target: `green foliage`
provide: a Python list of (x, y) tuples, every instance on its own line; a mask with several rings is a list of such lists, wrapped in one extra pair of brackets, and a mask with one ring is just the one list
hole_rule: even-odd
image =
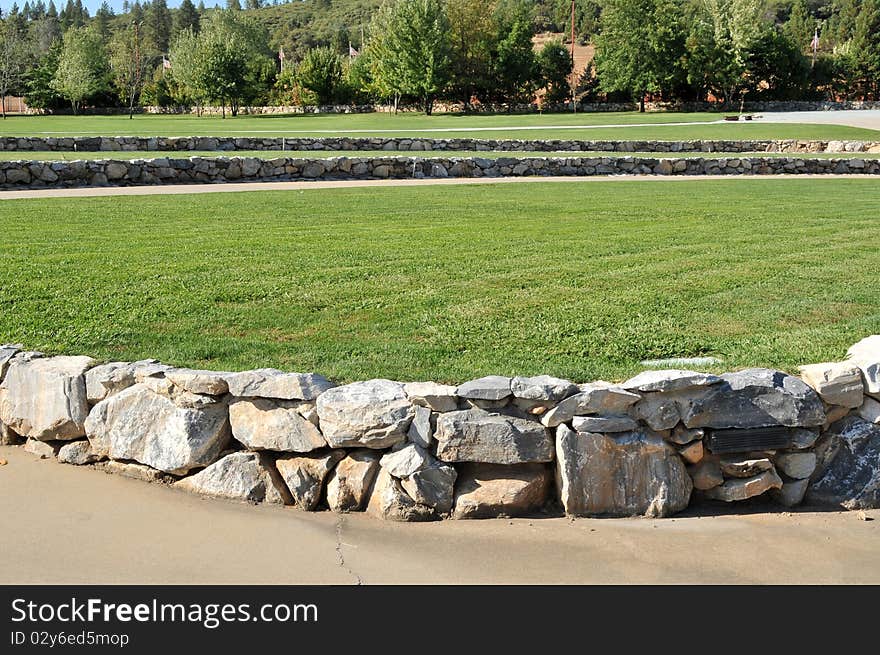
[(786, 33), (774, 28), (767, 30), (752, 43), (746, 67), (747, 72), (745, 85), (749, 98), (763, 98), (775, 100), (789, 100), (803, 98), (808, 95), (809, 65), (800, 48)]
[(682, 17), (677, 4), (671, 0), (608, 0), (602, 15), (602, 32), (597, 40), (596, 66), (601, 86), (607, 92), (621, 91), (629, 93), (644, 106), (645, 95), (650, 92), (662, 95), (668, 95), (683, 75), (680, 64), (684, 49)]
[(198, 33), (200, 24), (200, 14), (191, 0), (183, 0), (175, 14), (174, 19), (174, 28), (177, 33), (188, 29), (193, 31), (194, 33)]
[(468, 107), (473, 97), (485, 97), (493, 86), (492, 63), (492, 56), (495, 40), (494, 18), (497, 7), (497, 0), (478, 2), (471, 0), (447, 0), (445, 7), (450, 26), (450, 78), (447, 90), (448, 95), (461, 101)]
[(64, 35), (62, 48), (52, 85), (57, 92), (71, 103), (72, 108), (75, 114), (85, 101), (108, 88), (109, 73), (106, 54), (99, 34), (86, 27), (70, 28)]
[(196, 34), (190, 29), (179, 34), (171, 49), (171, 73), (179, 88), (177, 94), (182, 101), (188, 100), (199, 104), (204, 101), (215, 102), (223, 107), (230, 106), (232, 114), (236, 115), (241, 104), (258, 98), (271, 87), (275, 66), (267, 47), (265, 30), (242, 12), (229, 10), (214, 13), (206, 24), (202, 24), (200, 32)]
[(173, 23), (171, 13), (167, 6), (166, 0), (153, 0), (147, 7), (145, 14), (145, 24), (147, 36), (150, 40), (154, 49), (159, 53), (166, 54), (168, 51), (172, 28)]
[(379, 14), (371, 29), (371, 37), (375, 39), (372, 49), (377, 65), (373, 73), (379, 85), (391, 95), (403, 95), (419, 99), (426, 113), (430, 114), (435, 99), (444, 89), (450, 74), (450, 49), (449, 22), (440, 0), (394, 0)]
[(520, 103), (532, 101), (540, 76), (540, 72), (531, 41), (532, 34), (529, 8), (523, 2), (500, 3), (495, 15), (497, 40), (492, 63), (493, 79), (492, 99), (504, 102)]
[(569, 82), (569, 76), (572, 71), (572, 63), (570, 53), (561, 42), (552, 41), (545, 44), (538, 56), (538, 62), (541, 72), (541, 76), (547, 90), (547, 102), (563, 102), (571, 99), (571, 90)]
[(309, 51), (296, 70), (296, 77), (301, 86), (306, 90), (314, 94), (316, 104), (323, 105), (330, 104), (335, 98), (343, 77), (343, 66), (342, 57), (333, 49), (329, 47), (319, 47)]
[(25, 62), (28, 55), (29, 45), (26, 40), (25, 27), (11, 19), (0, 21), (0, 111), (5, 119), (6, 114), (5, 99), (8, 94), (20, 90), (25, 77), (26, 69)]
[(109, 61), (115, 87), (121, 100), (128, 105), (130, 116), (139, 97), (149, 73), (149, 65), (150, 57), (143, 41), (140, 29), (133, 25), (116, 33), (109, 45), (110, 57)]
[(60, 39), (44, 54), (37, 60), (37, 65), (26, 74), (24, 82), (25, 90), (25, 100), (29, 106), (38, 109), (55, 109), (61, 107), (64, 103), (64, 99), (58, 91), (54, 88), (53, 83), (57, 69), (62, 47)]

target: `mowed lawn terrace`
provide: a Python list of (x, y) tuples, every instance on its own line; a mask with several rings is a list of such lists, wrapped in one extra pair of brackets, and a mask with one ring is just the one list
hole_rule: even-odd
[(710, 355), (723, 359), (717, 370), (759, 365), (795, 371), (797, 364), (840, 359), (850, 343), (880, 330), (877, 278), (880, 267), (880, 187), (875, 180), (847, 179), (771, 180), (730, 179), (705, 181), (618, 181), (384, 188), (320, 189), (219, 194), (3, 201), (0, 205), (0, 339), (53, 353), (88, 354), (108, 360), (156, 357), (171, 364), (229, 370), (271, 366), (288, 370), (321, 372), (341, 382), (375, 377), (456, 382), (487, 374), (553, 374), (577, 380), (619, 380), (639, 370), (643, 359)]
[(142, 136), (335, 136), (466, 137), (490, 139), (675, 140), (719, 139), (731, 140), (766, 139), (880, 140), (880, 131), (839, 125), (761, 123), (759, 119), (752, 121), (725, 122), (720, 113), (631, 112), (563, 114), (524, 114), (480, 115), (399, 113), (376, 112), (367, 114), (273, 115), (228, 117), (181, 115), (137, 115), (131, 120), (126, 116), (11, 116), (0, 123), (0, 136), (104, 136), (119, 135)]

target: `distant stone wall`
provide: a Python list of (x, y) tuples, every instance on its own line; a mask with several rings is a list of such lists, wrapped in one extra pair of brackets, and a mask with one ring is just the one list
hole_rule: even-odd
[[(0, 345), (0, 445), (20, 444), (37, 456), (171, 485), (186, 491), (247, 502), (295, 505), (303, 510), (364, 511), (383, 519), (402, 521), (504, 517), (542, 513), (578, 516), (667, 516), (707, 501), (738, 502), (764, 495), (784, 508), (807, 503), (851, 509), (880, 507), (880, 336), (869, 337), (851, 347), (846, 361), (802, 366), (799, 377), (764, 368), (717, 375), (681, 370), (646, 371), (622, 383), (593, 382), (581, 384), (553, 377), (484, 377), (457, 385), (377, 379), (337, 386), (322, 376), (263, 369), (235, 373), (174, 368), (152, 360), (104, 363), (82, 356), (47, 356)], [(761, 442), (755, 434), (729, 431), (765, 428)]]
[(640, 157), (503, 157), (499, 158), (385, 157), (309, 159), (284, 157), (265, 159), (249, 157), (169, 158), (122, 160), (81, 160), (56, 162), (18, 161), (0, 162), (0, 188), (53, 188), (83, 186), (177, 184), (258, 181), (393, 179), (552, 176), (637, 175), (848, 174), (880, 175), (880, 159), (811, 159), (791, 157), (751, 157), (719, 158), (705, 157), (667, 159)]
[[(434, 103), (433, 113), (510, 114), (537, 113), (572, 113), (571, 103), (557, 103), (540, 106), (536, 103), (488, 103), (467, 107), (463, 103), (438, 101)], [(395, 110), (392, 106), (381, 104), (363, 104), (359, 105), (330, 105), (308, 106), (291, 105), (269, 106), (243, 106), (238, 108), (239, 115), (321, 114), (389, 113)], [(880, 101), (833, 101), (811, 100), (807, 101), (746, 101), (742, 109), (747, 112), (802, 111), (822, 111), (880, 109)], [(730, 107), (702, 101), (680, 102), (646, 102), (647, 111), (673, 111), (696, 112), (717, 111), (727, 113), (738, 113), (740, 104)], [(195, 114), (218, 116), (224, 114), (224, 109), (218, 106), (197, 107), (181, 106), (148, 106), (135, 108), (135, 113), (162, 114)], [(582, 102), (577, 105), (578, 113), (631, 112), (639, 110), (638, 103), (628, 102)], [(91, 114), (129, 114), (126, 107), (81, 108), (80, 113)], [(39, 114), (51, 113), (62, 114), (72, 113), (69, 107), (56, 110), (28, 109), (26, 113)], [(423, 112), (422, 105), (400, 105), (396, 110), (401, 113)], [(231, 110), (226, 106), (225, 115), (231, 115)]]
[(680, 141), (636, 140), (541, 140), (449, 138), (351, 137), (142, 137), (117, 136), (113, 137), (0, 137), (0, 150), (28, 152), (166, 151), (353, 151), (376, 150), (421, 152), (430, 151), (609, 152), (708, 152), (731, 153), (764, 152), (880, 152), (880, 142), (855, 141), (783, 140), (702, 140)]

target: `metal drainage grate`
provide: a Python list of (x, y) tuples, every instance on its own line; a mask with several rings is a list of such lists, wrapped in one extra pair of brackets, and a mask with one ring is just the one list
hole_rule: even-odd
[(790, 447), (791, 443), (791, 431), (784, 427), (763, 427), (765, 428), (742, 429), (728, 429), (712, 430), (708, 436), (708, 449), (715, 454), (767, 450), (772, 450)]

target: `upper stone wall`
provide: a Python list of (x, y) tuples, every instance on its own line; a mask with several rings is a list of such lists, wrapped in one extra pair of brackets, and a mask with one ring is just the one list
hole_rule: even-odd
[(217, 137), (210, 136), (168, 137), (105, 136), (99, 137), (8, 137), (0, 137), (0, 150), (25, 152), (170, 151), (285, 151), (427, 151), (610, 152), (719, 152), (723, 153), (770, 152), (880, 152), (880, 142), (862, 141), (777, 140), (702, 140), (680, 141), (636, 140), (540, 140), (448, 138), (352, 137)]

